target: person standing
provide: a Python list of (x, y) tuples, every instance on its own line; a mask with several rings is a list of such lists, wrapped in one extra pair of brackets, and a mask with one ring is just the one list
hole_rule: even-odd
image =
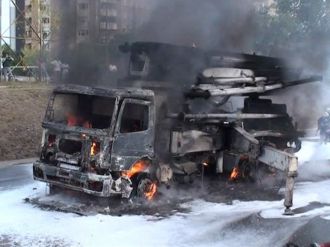
[(68, 82), (68, 78), (69, 70), (70, 68), (68, 64), (62, 63), (61, 64), (61, 80), (63, 83), (67, 83)]
[(40, 69), (41, 81), (43, 82), (47, 82), (48, 84), (49, 77), (47, 69), (47, 65), (45, 60), (40, 60)]
[(3, 72), (5, 80), (6, 81), (14, 80), (13, 79), (14, 77), (12, 73), (11, 67), (12, 63), (15, 60), (10, 56), (8, 55), (10, 54), (6, 54), (5, 58), (2, 65), (3, 65)]
[(320, 133), (320, 137), (322, 142), (327, 143), (329, 140), (330, 142), (330, 108), (327, 108), (323, 116), (318, 119), (318, 130)]
[(52, 82), (55, 83), (60, 83), (61, 79), (61, 66), (62, 68), (60, 60), (55, 59), (50, 63), (54, 66), (53, 67)]

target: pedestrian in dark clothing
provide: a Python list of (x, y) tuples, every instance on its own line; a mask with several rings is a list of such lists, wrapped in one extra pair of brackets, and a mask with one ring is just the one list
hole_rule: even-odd
[(11, 68), (12, 62), (15, 60), (12, 57), (7, 54), (6, 55), (6, 56), (2, 64), (3, 66), (3, 73), (6, 81), (10, 81), (11, 80), (14, 78), (12, 72)]
[(318, 119), (318, 129), (320, 132), (320, 137), (323, 142), (327, 142), (330, 141), (330, 114), (327, 112), (325, 112), (323, 116)]

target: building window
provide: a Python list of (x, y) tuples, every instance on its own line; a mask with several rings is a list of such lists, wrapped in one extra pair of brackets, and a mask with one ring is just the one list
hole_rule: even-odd
[(48, 33), (47, 32), (43, 32), (43, 38), (44, 40), (48, 38)]
[(118, 26), (117, 28), (117, 23), (108, 22), (107, 25), (107, 29), (110, 30), (117, 30)]
[(89, 6), (88, 7), (88, 3), (83, 3), (79, 4), (79, 9), (83, 10), (87, 10)]
[(116, 17), (117, 15), (117, 11), (115, 9), (111, 8), (101, 8), (100, 11), (100, 15), (104, 17)]
[(100, 22), (100, 29), (106, 29), (107, 27), (107, 23), (105, 22)]
[(26, 32), (26, 36), (29, 38), (33, 37), (32, 36), (32, 31), (31, 30), (27, 30)]
[(78, 33), (79, 36), (88, 36), (89, 35), (89, 31), (87, 30), (79, 30)]
[(47, 24), (51, 23), (50, 22), (50, 18), (46, 17), (42, 18), (42, 23)]
[(108, 9), (107, 14), (107, 16), (114, 17), (118, 16), (117, 15), (117, 11), (114, 9)]
[(107, 14), (107, 10), (102, 8), (101, 10), (100, 8), (100, 15), (102, 16), (106, 16)]
[(43, 4), (40, 4), (40, 10), (43, 11), (47, 11), (47, 5)]
[(79, 17), (79, 22), (83, 24), (87, 23), (88, 22), (88, 18), (84, 17)]

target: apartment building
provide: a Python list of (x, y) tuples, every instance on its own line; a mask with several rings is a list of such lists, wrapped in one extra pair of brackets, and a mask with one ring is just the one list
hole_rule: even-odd
[(119, 31), (124, 32), (138, 29), (141, 25), (142, 25), (148, 20), (151, 13), (152, 6), (150, 0), (121, 0), (119, 6), (119, 12), (120, 14), (118, 19)]
[(112, 40), (116, 34), (131, 31), (138, 28), (147, 18), (150, 11), (148, 0), (76, 0), (76, 39), (77, 43), (86, 42), (86, 41), (104, 44)]
[(44, 50), (50, 50), (51, 38), (51, 0), (25, 0), (25, 48), (30, 49), (39, 49), (41, 45)]
[(114, 37), (118, 30), (118, 18), (119, 0), (76, 0), (76, 43), (88, 42), (107, 43)]

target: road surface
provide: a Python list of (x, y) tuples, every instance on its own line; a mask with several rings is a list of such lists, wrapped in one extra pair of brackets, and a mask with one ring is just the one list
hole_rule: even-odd
[[(252, 201), (237, 199), (230, 202), (217, 203), (199, 199), (190, 200), (180, 203), (180, 209), (173, 207), (173, 213), (166, 215), (157, 213), (157, 210), (150, 214), (144, 215), (139, 211), (135, 214), (111, 214), (111, 208), (109, 208), (110, 215), (106, 215), (95, 213), (85, 216), (72, 213), (60, 212), (36, 206), (24, 199), (43, 198), (60, 201), (67, 200), (69, 204), (77, 201), (69, 196), (48, 196), (46, 184), (33, 181), (31, 164), (9, 166), (0, 169), (0, 246), (221, 246), (249, 246), (253, 247), (264, 246), (284, 246), (290, 242), (294, 243), (298, 246), (308, 246), (313, 242), (330, 242), (330, 165), (326, 162), (320, 162), (318, 158), (326, 159), (325, 151), (330, 154), (330, 145), (321, 146), (317, 143), (305, 143), (302, 151), (298, 154), (303, 164), (300, 168), (301, 172), (301, 178), (296, 185), (294, 200), (294, 210), (297, 214), (292, 217), (283, 216), (283, 200), (276, 197), (263, 199), (259, 198)], [(153, 208), (162, 209), (162, 202), (152, 202)]]

